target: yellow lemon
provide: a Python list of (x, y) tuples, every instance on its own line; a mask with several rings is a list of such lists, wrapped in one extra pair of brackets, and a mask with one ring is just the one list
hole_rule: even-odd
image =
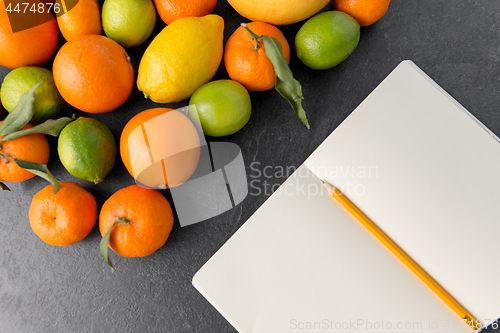
[(167, 103), (178, 102), (188, 98), (200, 87), (212, 79), (220, 64), (223, 54), (223, 39), (224, 21), (219, 15), (208, 15), (203, 17), (187, 17), (176, 20), (161, 31), (154, 39), (146, 50), (140, 62), (137, 83), (139, 90), (144, 92), (145, 96), (158, 103)]
[(229, 4), (241, 15), (252, 21), (262, 21), (276, 25), (286, 25), (295, 23), (311, 17), (318, 12), (328, 4), (329, 0), (228, 0)]

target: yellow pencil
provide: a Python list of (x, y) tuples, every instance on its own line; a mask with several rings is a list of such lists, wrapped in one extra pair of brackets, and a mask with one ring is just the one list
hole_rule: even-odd
[(415, 262), (396, 244), (365, 215), (345, 196), (336, 188), (327, 182), (322, 180), (324, 186), (341, 205), (345, 208), (362, 224), (380, 241), (395, 255), (415, 274), (432, 290), (462, 318), (467, 322), (468, 326), (476, 330), (481, 327), (481, 323), (477, 321), (474, 317), (449, 294), (430, 276)]

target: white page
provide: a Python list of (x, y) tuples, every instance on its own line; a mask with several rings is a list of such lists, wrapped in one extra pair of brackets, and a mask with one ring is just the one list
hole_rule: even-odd
[[(265, 203), (198, 272), (193, 279), (193, 284), (239, 332), (250, 333), (314, 332), (327, 331), (350, 332), (354, 331), (365, 332), (398, 331), (417, 332), (473, 332), (470, 328), (464, 326), (457, 315), (340, 205), (330, 195), (323, 191), (321, 182), (303, 165)], [(306, 329), (308, 323), (317, 329)]]
[(473, 315), (480, 319), (497, 319), (500, 315), (500, 265), (500, 241), (500, 145), (499, 140), (411, 62), (402, 62), (305, 162), (318, 176), (343, 189), (349, 198)]

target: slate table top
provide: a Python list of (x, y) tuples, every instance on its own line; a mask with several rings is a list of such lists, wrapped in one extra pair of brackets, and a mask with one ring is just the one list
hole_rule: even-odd
[[(191, 285), (193, 275), (255, 211), (286, 178), (280, 170), (297, 168), (308, 156), (402, 60), (411, 59), (491, 130), (500, 136), (500, 2), (496, 0), (393, 0), (386, 15), (374, 25), (361, 29), (361, 37), (358, 47), (348, 59), (330, 70), (316, 71), (308, 68), (299, 61), (294, 53), (293, 40), (302, 23), (281, 27), (292, 48), (291, 69), (302, 85), (305, 98), (303, 105), (308, 114), (311, 129), (307, 130), (295, 116), (290, 106), (275, 90), (251, 93), (253, 110), (250, 121), (242, 131), (221, 140), (235, 143), (241, 147), (249, 180), (257, 179), (247, 198), (234, 209), (207, 221), (181, 228), (177, 219), (167, 244), (150, 257), (130, 259), (111, 254), (116, 270), (113, 274), (99, 255), (100, 236), (97, 224), (87, 238), (71, 247), (52, 247), (42, 242), (30, 229), (28, 211), (32, 197), (47, 184), (42, 178), (34, 178), (23, 183), (9, 184), (13, 192), (0, 192), (0, 332), (215, 332), (219, 333), (236, 332), (231, 326)], [(60, 181), (76, 181), (95, 196), (99, 206), (116, 191), (134, 183), (120, 159), (104, 182), (97, 185), (75, 180), (61, 165), (56, 153), (57, 139), (48, 138), (51, 149), (49, 168)], [(137, 112), (159, 106), (145, 98), (136, 87), (128, 101), (116, 110), (105, 114), (89, 115), (72, 108), (66, 113), (97, 118), (109, 126), (118, 142), (122, 128)], [(235, 12), (225, 0), (220, 0), (214, 12), (225, 18), (225, 41), (244, 19)], [(136, 74), (142, 54), (151, 40), (166, 25), (159, 19), (153, 35), (144, 45), (128, 50)], [(229, 78), (222, 64), (214, 79)], [(8, 73), (8, 69), (0, 67), (0, 80)], [(187, 105), (185, 101), (167, 106), (175, 108)], [(267, 176), (256, 176), (267, 166)], [(53, 58), (44, 67), (51, 69)], [(334, 10), (332, 2), (324, 10)], [(163, 191), (166, 197), (172, 202), (168, 191)], [(488, 332), (500, 332), (489, 327)]]

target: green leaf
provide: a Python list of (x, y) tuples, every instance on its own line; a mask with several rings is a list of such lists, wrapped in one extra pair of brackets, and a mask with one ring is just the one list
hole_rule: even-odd
[(7, 141), (15, 139), (29, 134), (40, 133), (49, 135), (57, 137), (64, 127), (76, 119), (74, 114), (72, 118), (64, 117), (57, 119), (50, 119), (32, 128), (27, 129), (14, 132), (5, 136), (1, 141)]
[(276, 89), (283, 97), (289, 101), (299, 119), (305, 124), (308, 129), (310, 128), (305, 111), (302, 106), (302, 101), (303, 97), (300, 83), (296, 80), (295, 80), (291, 71), (283, 56), (281, 44), (277, 39), (269, 36), (258, 36), (249, 29), (245, 23), (240, 24), (252, 35), (252, 37), (256, 42), (255, 48), (258, 49), (259, 44), (258, 39), (262, 39), (265, 49), (266, 54), (273, 65), (277, 78)]
[(108, 246), (110, 238), (111, 232), (115, 224), (119, 223), (121, 221), (117, 221), (113, 223), (113, 224), (106, 233), (103, 237), (100, 243), (100, 251), (101, 255), (111, 268), (112, 272), (114, 272), (114, 268), (109, 258), (108, 251)]
[(28, 93), (21, 95), (19, 102), (16, 106), (4, 120), (0, 126), (0, 136), (10, 134), (17, 131), (25, 125), (30, 121), (34, 113), (35, 94), (36, 90), (40, 84), (38, 83), (33, 86), (33, 87)]
[(14, 158), (12, 156), (0, 154), (0, 158), (1, 157), (5, 159), (10, 158), (21, 168), (28, 171), (33, 173), (38, 176), (43, 178), (48, 181), (53, 185), (53, 193), (56, 194), (61, 187), (60, 185), (53, 175), (51, 174), (46, 165), (40, 164), (34, 162), (26, 161)]
[(302, 101), (303, 97), (300, 83), (294, 78), (292, 73), (283, 56), (281, 45), (277, 39), (267, 36), (262, 36), (262, 38), (267, 56), (273, 64), (277, 78), (276, 89), (285, 99), (287, 99), (292, 106), (297, 116), (298, 116), (308, 129), (310, 128), (305, 111), (302, 106)]
[(4, 183), (0, 182), (0, 189), (10, 191), (10, 190)]

